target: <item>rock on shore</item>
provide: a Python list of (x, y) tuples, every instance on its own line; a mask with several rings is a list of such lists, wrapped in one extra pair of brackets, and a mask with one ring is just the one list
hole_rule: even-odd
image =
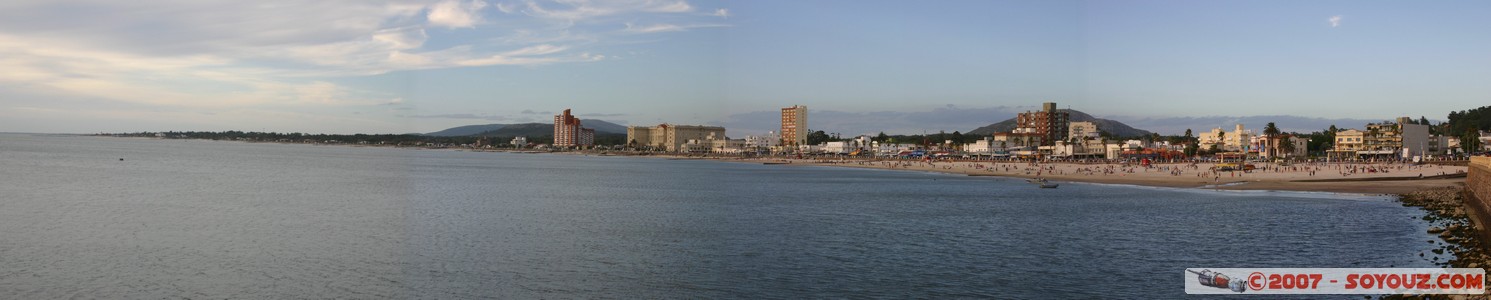
[[(1421, 255), (1443, 267), (1466, 268), (1474, 268), (1488, 266), (1491, 256), (1478, 232), (1480, 230), (1469, 217), (1465, 201), (1467, 195), (1464, 187), (1454, 186), (1419, 190), (1411, 193), (1400, 195), (1399, 200), (1404, 206), (1419, 207), (1425, 210), (1427, 214), (1422, 218), (1432, 224), (1427, 233), (1437, 235), (1445, 241), (1440, 248)], [(1453, 257), (1440, 257), (1443, 253), (1451, 253)]]

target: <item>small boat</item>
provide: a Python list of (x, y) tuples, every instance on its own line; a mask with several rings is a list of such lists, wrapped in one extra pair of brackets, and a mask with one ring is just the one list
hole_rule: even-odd
[(1060, 185), (1056, 183), (1054, 183), (1044, 182), (1039, 185), (1040, 188), (1056, 188)]

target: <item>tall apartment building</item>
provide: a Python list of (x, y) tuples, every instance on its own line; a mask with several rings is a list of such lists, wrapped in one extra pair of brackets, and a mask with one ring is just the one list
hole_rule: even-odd
[(1021, 134), (1034, 134), (1042, 137), (1042, 145), (1051, 145), (1056, 141), (1062, 141), (1066, 140), (1069, 133), (1069, 112), (1059, 111), (1055, 102), (1045, 102), (1041, 111), (1029, 112), (1029, 111), (1017, 114), (1016, 122), (1016, 128), (1012, 133)]
[(807, 144), (808, 129), (807, 126), (807, 107), (802, 105), (796, 105), (781, 109), (781, 128), (780, 132), (783, 140), (781, 144), (784, 146), (793, 147)]
[(681, 152), (685, 150), (683, 146), (691, 140), (701, 141), (701, 144), (708, 144), (703, 141), (725, 140), (725, 128), (716, 126), (675, 125), (669, 124), (661, 124), (653, 127), (632, 126), (627, 128), (628, 135), (627, 139), (629, 144), (635, 142), (635, 147), (643, 147), (650, 146), (668, 152)]
[(594, 130), (589, 128), (584, 128), (580, 119), (573, 116), (570, 109), (566, 109), (559, 115), (555, 115), (554, 122), (553, 146), (559, 147), (594, 146)]

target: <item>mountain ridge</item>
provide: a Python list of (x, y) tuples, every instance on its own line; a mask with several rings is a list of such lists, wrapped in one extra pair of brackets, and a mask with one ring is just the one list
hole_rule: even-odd
[[(542, 134), (552, 134), (553, 124), (545, 123), (516, 123), (514, 124), (488, 124), (459, 126), (424, 134), (428, 136), (474, 136), (478, 135), (485, 136), (519, 136), (540, 135), (539, 128), (547, 128), (548, 132)], [(595, 129), (597, 133), (626, 134), (626, 127), (621, 125), (605, 121), (592, 119), (588, 120), (581, 119), (582, 123), (586, 128)]]
[[(1058, 110), (1070, 113), (1069, 122), (1092, 122), (1097, 125), (1098, 129), (1111, 135), (1118, 137), (1131, 137), (1146, 136), (1154, 133), (1146, 130), (1138, 129), (1118, 121), (1096, 117), (1080, 111), (1069, 109), (1060, 109)], [(1016, 128), (1015, 118), (1011, 118), (1006, 120), (998, 122), (969, 131), (968, 134), (983, 135), (987, 135), (1000, 132), (1009, 132)]]

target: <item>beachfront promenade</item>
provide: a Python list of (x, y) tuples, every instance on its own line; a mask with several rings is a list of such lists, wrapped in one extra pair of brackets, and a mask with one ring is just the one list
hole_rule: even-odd
[(1396, 163), (1299, 163), (1288, 165), (1269, 163), (1255, 163), (1257, 169), (1250, 171), (1214, 171), (1215, 163), (1158, 163), (1149, 165), (1106, 163), (950, 161), (888, 160), (845, 160), (752, 158), (736, 160), (799, 166), (828, 166), (938, 172), (982, 176), (1000, 176), (1024, 178), (1041, 178), (1063, 181), (1122, 184), (1184, 188), (1206, 188), (1240, 190), (1279, 190), (1382, 194), (1399, 194), (1426, 188), (1453, 186), (1465, 180), (1466, 166)]

